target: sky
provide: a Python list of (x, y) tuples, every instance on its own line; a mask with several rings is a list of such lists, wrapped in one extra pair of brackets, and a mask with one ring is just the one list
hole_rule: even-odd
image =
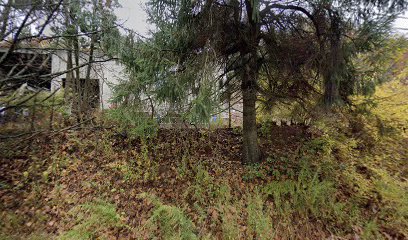
[[(394, 25), (394, 29), (399, 32), (404, 33), (406, 35), (408, 35), (408, 10), (407, 12), (395, 21)], [(402, 30), (402, 29), (406, 29), (407, 30)]]
[[(147, 0), (118, 0), (122, 7), (116, 10), (117, 15), (124, 23), (125, 27), (132, 29), (142, 35), (147, 36), (149, 25), (146, 21), (147, 19), (147, 15), (143, 9), (145, 4)], [(404, 34), (408, 35), (408, 15), (408, 11), (401, 17), (405, 18), (398, 18), (394, 24), (394, 30)], [(402, 30), (401, 28), (405, 28), (406, 30)]]
[(116, 10), (116, 15), (117, 13), (118, 18), (124, 21), (124, 26), (133, 30), (145, 36), (147, 35), (149, 29), (149, 25), (146, 21), (148, 16), (144, 10), (144, 6), (147, 1), (145, 0), (119, 0), (119, 3), (122, 7)]

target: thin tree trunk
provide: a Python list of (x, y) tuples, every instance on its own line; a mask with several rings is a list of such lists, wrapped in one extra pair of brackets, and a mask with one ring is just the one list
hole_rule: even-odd
[(11, 0), (7, 1), (7, 2), (3, 8), (2, 19), (2, 24), (0, 30), (0, 37), (2, 41), (5, 39), (6, 35), (7, 28), (10, 14), (11, 6)]
[(232, 127), (231, 110), (231, 98), (232, 96), (231, 91), (230, 87), (231, 89), (231, 87), (229, 83), (228, 75), (227, 74), (227, 78), (225, 87), (227, 92), (226, 91), (227, 96), (228, 106), (228, 128), (231, 128)]
[[(65, 102), (69, 104), (72, 110), (73, 90), (73, 71), (71, 70), (66, 73), (65, 85), (64, 94), (64, 98)], [(68, 48), (67, 51), (67, 70), (71, 69), (73, 68), (72, 55), (73, 42), (71, 37), (66, 38)], [(65, 22), (66, 28), (70, 30), (67, 31), (70, 36), (72, 33), (70, 29), (71, 29), (70, 13), (69, 6), (70, 3), (67, 1), (64, 6)]]
[[(65, 22), (68, 34), (72, 36), (67, 38), (67, 43), (68, 47), (67, 54), (67, 69), (74, 69), (74, 58), (75, 60), (75, 65), (77, 68), (79, 65), (79, 45), (77, 36), (78, 32), (77, 26), (72, 25), (72, 20), (74, 12), (72, 9), (71, 1), (67, 0), (64, 6), (65, 18)], [(66, 75), (64, 98), (70, 105), (71, 109), (71, 113), (76, 117), (78, 122), (81, 122), (81, 120), (79, 108), (81, 100), (80, 83), (80, 69), (78, 68), (77, 69), (68, 71)]]
[[(94, 94), (93, 87), (91, 81), (91, 76), (92, 64), (94, 57), (94, 53), (95, 45), (97, 38), (96, 34), (91, 34), (90, 39), (90, 50), (88, 60), (88, 67), (87, 65), (85, 80), (83, 92), (83, 101), (81, 106), (81, 110), (82, 114), (87, 114), (90, 112), (91, 108), (91, 104), (95, 97), (93, 94)], [(93, 15), (96, 15), (96, 13), (98, 5), (98, 1), (94, 0), (93, 1)], [(92, 19), (92, 32), (95, 32), (97, 30), (97, 26), (95, 24)], [(99, 1), (100, 6), (98, 7), (103, 8), (102, 3), (103, 2)]]
[[(71, 107), (72, 108), (73, 89), (73, 74), (72, 70), (66, 73), (65, 85), (64, 92), (64, 98), (65, 102), (69, 104)], [(73, 68), (72, 55), (72, 50), (70, 49), (68, 50), (67, 51), (67, 70), (71, 69)], [(69, 47), (73, 46), (69, 43)], [(69, 42), (71, 42), (70, 39)]]
[(155, 119), (154, 118), (155, 112), (155, 110), (152, 98), (151, 99), (150, 95), (147, 96), (150, 103), (151, 111), (151, 120)]
[(49, 122), (49, 130), (51, 131), (53, 129), (54, 113), (54, 112), (55, 96), (52, 96), (51, 106), (51, 110)]
[(92, 35), (91, 38), (90, 51), (89, 55), (88, 62), (89, 63), (87, 67), (85, 80), (83, 92), (83, 101), (81, 107), (81, 112), (82, 114), (86, 114), (90, 111), (91, 107), (91, 103), (94, 99), (95, 96), (90, 95), (94, 92), (92, 90), (91, 77), (92, 63), (94, 56), (94, 51), (96, 39), (96, 35)]
[(34, 97), (32, 108), (31, 111), (31, 116), (30, 131), (32, 131), (32, 133), (35, 129), (36, 114), (37, 110), (36, 108), (37, 106), (37, 96)]
[[(81, 82), (80, 73), (80, 68), (75, 69), (74, 86), (74, 100), (73, 98), (74, 105), (73, 103), (74, 114), (76, 115), (77, 121), (78, 123), (82, 122), (83, 118), (81, 111), (81, 107), (83, 100), (83, 90)], [(76, 36), (73, 42), (74, 48), (74, 54), (75, 64), (77, 68), (80, 64), (79, 58), (80, 56), (79, 44), (79, 40), (77, 36), (78, 32), (78, 28), (75, 28), (75, 34)]]
[(232, 126), (232, 121), (231, 116), (232, 118), (231, 113), (231, 96), (228, 92), (229, 96), (228, 94), (228, 128), (231, 128)]
[(242, 164), (252, 164), (260, 161), (260, 153), (258, 143), (256, 121), (256, 107), (257, 91), (256, 87), (257, 79), (257, 68), (256, 55), (254, 52), (250, 57), (249, 62), (244, 66), (242, 78), (242, 83), (241, 87), (243, 96), (243, 153)]

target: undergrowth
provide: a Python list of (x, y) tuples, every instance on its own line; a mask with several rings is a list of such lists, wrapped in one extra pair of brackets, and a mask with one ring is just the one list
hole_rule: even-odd
[[(408, 235), (408, 187), (406, 179), (407, 140), (394, 132), (379, 134), (376, 123), (365, 117), (341, 113), (344, 115), (323, 117), (307, 128), (307, 134), (293, 149), (285, 148), (290, 142), (268, 146), (279, 148), (266, 157), (266, 161), (257, 165), (243, 166), (235, 162), (221, 161), (224, 148), (202, 145), (213, 135), (203, 130), (198, 134), (185, 134), (182, 141), (176, 136), (172, 142), (160, 142), (156, 139), (115, 139), (115, 134), (107, 133), (96, 136), (97, 141), (76, 135), (65, 137), (63, 144), (54, 144), (48, 157), (31, 153), (29, 159), (32, 164), (26, 164), (22, 171), (6, 180), (1, 179), (0, 190), (7, 194), (13, 192), (27, 194), (22, 202), (28, 206), (51, 204), (60, 209), (73, 207), (58, 224), (51, 217), (31, 213), (43, 211), (27, 210), (35, 220), (33, 226), (47, 225), (51, 222), (59, 226), (58, 239), (108, 239), (118, 235), (123, 238), (130, 236), (137, 239), (307, 239), (338, 238), (351, 239), (357, 236), (362, 239), (406, 239)], [(17, 229), (26, 229), (21, 239), (55, 238), (56, 229), (34, 233), (26, 216), (7, 209), (1, 209), (4, 221), (0, 223), (3, 239), (15, 239)], [(67, 190), (80, 192), (86, 199), (85, 204), (78, 204), (78, 197)], [(89, 201), (88, 196), (102, 196), (107, 201)], [(268, 137), (277, 126), (271, 126), (262, 129)], [(200, 154), (191, 151), (192, 145), (199, 150)], [(232, 138), (236, 138), (236, 133), (231, 133)], [(205, 154), (211, 151), (210, 159)]]
[(65, 240), (89, 239), (102, 238), (107, 238), (114, 235), (110, 230), (116, 228), (121, 228), (127, 226), (122, 223), (120, 215), (116, 211), (116, 207), (112, 204), (102, 201), (88, 203), (74, 207), (69, 213), (73, 220), (75, 225), (71, 227), (71, 229), (60, 235), (58, 239)]
[(171, 206), (163, 204), (156, 196), (149, 194), (145, 193), (140, 195), (141, 198), (146, 198), (152, 202), (154, 207), (151, 216), (147, 221), (142, 227), (141, 231), (148, 230), (149, 234), (149, 238), (153, 239), (157, 238), (162, 239), (171, 239), (189, 240), (198, 239), (195, 233), (195, 228), (193, 223), (185, 214), (182, 210), (176, 207)]

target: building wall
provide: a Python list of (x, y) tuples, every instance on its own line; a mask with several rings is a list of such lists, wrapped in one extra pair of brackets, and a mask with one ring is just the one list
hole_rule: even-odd
[[(120, 64), (113, 60), (99, 63), (92, 63), (91, 78), (99, 80), (100, 92), (100, 105), (101, 109), (107, 109), (111, 107), (109, 101), (112, 96), (112, 86), (118, 83), (119, 79), (123, 79), (125, 75), (124, 67)], [(67, 70), (67, 55), (66, 51), (60, 50), (54, 53), (52, 57), (52, 73), (57, 75), (52, 81), (51, 87), (51, 91), (54, 91), (58, 89), (62, 89), (63, 78), (66, 78), (66, 73), (58, 74)], [(88, 60), (88, 55), (84, 53), (80, 57), (80, 64), (85, 64)], [(86, 76), (87, 66), (83, 66), (85, 67), (80, 68), (80, 78), (85, 78)], [(99, 56), (95, 55), (95, 60), (103, 60), (104, 58)]]
[[(126, 75), (124, 66), (114, 60), (92, 64), (91, 78), (99, 80), (100, 92), (100, 109), (108, 109), (112, 107), (110, 100), (113, 94), (113, 86), (119, 83), (121, 79), (126, 79)], [(52, 73), (57, 74), (66, 71), (67, 57), (66, 51), (60, 50), (54, 53), (52, 57)], [(234, 100), (231, 109), (231, 116), (233, 126), (238, 126), (242, 124), (242, 102)], [(224, 111), (211, 118), (211, 121), (217, 121), (221, 120), (223, 125), (228, 124), (228, 104), (224, 103), (221, 107)], [(66, 78), (66, 73), (60, 74), (52, 80), (51, 87), (51, 91), (54, 91), (58, 89), (62, 89), (62, 79)], [(168, 104), (161, 104), (160, 106), (155, 103), (155, 108), (156, 114), (161, 115), (165, 114), (169, 108)], [(86, 78), (86, 72), (87, 66), (80, 68), (80, 78)], [(88, 54), (82, 54), (80, 58), (80, 64), (86, 63), (88, 59)], [(146, 111), (150, 113), (150, 103), (146, 100)], [(96, 60), (101, 60), (104, 58), (96, 56)], [(142, 97), (144, 100), (146, 97)]]
[[(124, 66), (114, 60), (113, 60), (92, 64), (91, 75), (91, 79), (98, 79), (99, 85), (100, 109), (108, 109), (112, 107), (110, 100), (113, 94), (113, 86), (119, 83), (121, 79), (126, 79), (127, 77)], [(66, 78), (67, 64), (67, 52), (64, 50), (52, 50), (39, 48), (37, 49), (19, 49), (14, 52), (29, 53), (51, 54), (51, 74), (55, 75), (51, 82), (51, 93), (59, 89), (63, 90), (63, 79)], [(233, 125), (241, 125), (242, 119), (242, 103), (235, 100), (231, 112), (231, 116)], [(220, 107), (225, 110), (209, 120), (216, 121), (222, 120), (223, 125), (228, 123), (228, 103), (224, 103)], [(170, 108), (168, 104), (163, 103), (159, 105), (158, 103), (154, 102), (155, 115), (161, 116), (165, 115)], [(151, 112), (150, 103), (146, 97), (142, 96), (145, 106), (146, 114)], [(80, 64), (85, 64), (88, 60), (88, 54), (82, 53), (80, 57)], [(86, 78), (87, 65), (79, 69), (80, 73), (80, 78)], [(95, 60), (104, 60), (103, 56), (99, 56), (95, 52)], [(0, 48), (0, 52), (4, 52), (8, 50), (7, 48)], [(191, 95), (187, 101), (192, 101)]]

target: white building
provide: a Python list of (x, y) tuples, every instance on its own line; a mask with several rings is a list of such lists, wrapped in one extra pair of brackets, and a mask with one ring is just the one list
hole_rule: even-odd
[[(17, 88), (26, 83), (30, 87), (43, 89), (52, 92), (62, 90), (65, 86), (65, 81), (68, 70), (67, 67), (67, 51), (56, 49), (51, 47), (48, 42), (33, 40), (24, 44), (8, 54), (9, 55), (5, 62), (0, 66), (0, 78), (4, 81), (8, 81)], [(112, 86), (118, 83), (119, 79), (125, 78), (124, 67), (119, 63), (95, 52), (94, 55), (94, 63), (91, 64), (90, 78), (98, 90), (97, 92), (98, 106), (102, 109), (106, 109), (110, 107), (109, 101), (112, 96)], [(79, 66), (80, 79), (85, 79), (88, 66), (89, 54), (82, 52), (79, 58)], [(10, 48), (10, 42), (0, 42), (0, 56), (7, 53)], [(76, 72), (76, 65), (74, 65), (74, 72)]]
[[(99, 91), (99, 96), (97, 97), (99, 100), (99, 105), (101, 109), (107, 109), (111, 107), (110, 98), (112, 97), (113, 91), (112, 87), (119, 82), (120, 79), (126, 78), (124, 66), (115, 60), (110, 60), (103, 56), (98, 56), (96, 53), (93, 60), (97, 63), (92, 63), (91, 66), (90, 79), (96, 81)], [(67, 70), (67, 51), (58, 51), (53, 53), (52, 57), (51, 72), (57, 76), (51, 82), (51, 90), (52, 92), (58, 89), (63, 89), (65, 86), (66, 73), (59, 74)], [(81, 54), (80, 59), (79, 65), (85, 65), (79, 69), (80, 75), (80, 79), (85, 79), (88, 66), (86, 63), (88, 62), (88, 54)]]
[[(15, 67), (14, 72), (17, 72), (29, 65), (30, 66), (25, 73), (34, 72), (38, 72), (38, 79), (34, 78), (25, 80), (29, 87), (40, 88), (51, 92), (64, 90), (65, 84), (65, 80), (67, 76), (67, 51), (50, 47), (49, 42), (43, 42), (34, 41), (27, 43), (23, 46), (19, 46), (18, 50), (13, 51), (13, 56), (7, 60), (7, 63), (0, 67), (0, 75), (8, 75)], [(114, 106), (109, 102), (113, 95), (113, 87), (123, 79), (127, 79), (124, 66), (115, 60), (111, 60), (102, 54), (94, 51), (94, 57), (92, 65), (91, 63), (90, 79), (95, 87), (95, 98), (97, 101), (92, 105), (101, 109), (108, 109)], [(88, 67), (89, 55), (87, 52), (81, 52), (79, 59), (79, 69), (80, 80), (80, 84), (85, 82)], [(233, 125), (241, 125), (242, 119), (242, 104), (240, 101), (234, 103), (231, 107), (231, 117)], [(223, 125), (228, 124), (229, 113), (228, 112), (228, 104), (221, 106), (224, 111), (211, 118), (211, 121), (221, 121)], [(167, 112), (166, 104), (159, 106), (155, 103), (155, 115), (161, 115)], [(8, 51), (9, 47), (6, 43), (0, 43), (0, 53), (4, 53)], [(146, 101), (146, 111), (150, 113), (150, 102)], [(38, 59), (37, 64), (32, 64), (30, 61), (34, 58)], [(74, 58), (73, 73), (77, 72)], [(49, 76), (47, 79), (42, 76)]]

